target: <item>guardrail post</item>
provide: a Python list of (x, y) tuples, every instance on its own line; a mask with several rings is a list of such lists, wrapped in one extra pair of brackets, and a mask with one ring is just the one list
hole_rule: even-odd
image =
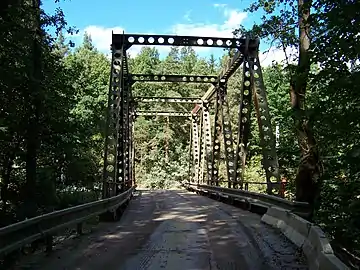
[(245, 183), (245, 191), (248, 191), (248, 183)]
[(77, 233), (78, 235), (82, 235), (83, 233), (83, 223), (78, 223), (77, 226)]

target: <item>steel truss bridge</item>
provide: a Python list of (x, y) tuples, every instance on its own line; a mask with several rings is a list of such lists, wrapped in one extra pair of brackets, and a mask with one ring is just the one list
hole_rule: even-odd
[[(0, 229), (0, 268), (13, 259), (15, 254), (28, 245), (41, 242), (48, 252), (52, 250), (55, 239), (59, 234), (62, 243), (65, 229), (76, 227), (77, 234), (82, 234), (90, 219), (97, 216), (102, 220), (118, 220), (124, 214), (121, 224), (109, 230), (109, 227), (99, 228), (95, 235), (75, 245), (76, 249), (63, 249), (48, 258), (38, 262), (36, 269), (174, 269), (348, 269), (335, 255), (325, 235), (318, 226), (306, 220), (310, 211), (307, 203), (286, 200), (282, 197), (275, 143), (258, 53), (260, 39), (153, 35), (112, 34), (112, 54), (105, 143), (102, 199), (85, 204), (53, 212), (16, 223)], [(189, 191), (242, 207), (247, 211), (184, 191), (136, 191), (134, 164), (134, 123), (140, 115), (148, 116), (188, 117), (190, 124), (190, 177), (183, 182), (183, 187)], [(233, 55), (219, 75), (132, 74), (128, 66), (127, 50), (134, 45), (146, 45), (216, 47), (232, 49)], [(247, 183), (244, 178), (248, 142), (250, 133), (250, 115), (256, 113), (266, 179), (267, 188), (267, 194), (263, 194), (247, 191)], [(209, 88), (202, 97), (142, 97), (133, 95), (132, 86), (137, 82), (166, 82), (208, 84)], [(238, 87), (238, 120), (235, 127), (231, 126), (227, 88), (228, 80), (240, 66), (242, 70), (242, 83)], [(189, 103), (195, 105), (191, 111), (151, 111), (138, 110), (138, 104), (148, 102)], [(219, 177), (220, 149), (225, 151), (227, 178), (223, 180)], [(123, 213), (135, 193), (135, 198)], [(280, 237), (280, 231), (287, 237)], [(270, 226), (280, 229), (274, 231)], [(257, 212), (261, 217), (250, 212)], [(215, 114), (212, 121), (211, 113)]]
[[(113, 34), (112, 39), (112, 60), (108, 107), (107, 132), (105, 147), (104, 172), (103, 177), (104, 183), (103, 194), (104, 198), (112, 197), (126, 190), (135, 183), (134, 162), (134, 121), (138, 115), (150, 116), (154, 115), (180, 117), (188, 117), (191, 122), (191, 167), (192, 175), (189, 183), (194, 184), (205, 184), (211, 186), (219, 186), (220, 182), (219, 175), (220, 149), (224, 148), (227, 173), (227, 188), (244, 189), (244, 175), (250, 128), (250, 116), (253, 110), (256, 112), (260, 135), (263, 158), (263, 164), (266, 174), (267, 194), (279, 193), (279, 178), (278, 161), (275, 148), (275, 140), (271, 125), (271, 121), (269, 112), (258, 53), (259, 47), (259, 39), (241, 38), (224, 38), (181, 36)], [(206, 75), (138, 74), (131, 74), (128, 67), (127, 50), (134, 45), (157, 45), (215, 47), (232, 49), (236, 52), (219, 75), (211, 76)], [(201, 97), (196, 98), (146, 97), (137, 97), (132, 95), (132, 85), (136, 82), (151, 82), (204, 83), (209, 85), (208, 91)], [(232, 75), (241, 65), (243, 82), (238, 89), (240, 98), (238, 106), (238, 122), (235, 127), (231, 127), (227, 92), (227, 82)], [(187, 112), (151, 111), (138, 111), (136, 105), (142, 102), (161, 102), (192, 103), (196, 104), (194, 110)], [(211, 104), (215, 109), (215, 119), (213, 124), (210, 119), (210, 108)]]

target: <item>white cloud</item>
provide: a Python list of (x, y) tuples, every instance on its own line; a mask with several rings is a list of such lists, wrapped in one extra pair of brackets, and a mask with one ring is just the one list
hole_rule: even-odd
[[(81, 37), (81, 39), (86, 31), (91, 37), (94, 45), (97, 49), (111, 57), (111, 50), (110, 46), (112, 42), (112, 32), (115, 34), (120, 34), (126, 31), (125, 29), (119, 26), (111, 27), (107, 28), (101, 26), (91, 25), (80, 31), (77, 35), (73, 35), (73, 37)], [(147, 47), (145, 46), (133, 45), (127, 52), (133, 57), (140, 53), (142, 47)], [(169, 52), (171, 48), (164, 46), (155, 46), (158, 50), (160, 54), (165, 54)], [(156, 34), (154, 33), (146, 32), (148, 33), (143, 34)]]
[(125, 29), (119, 26), (106, 28), (101, 26), (90, 25), (85, 28), (82, 32), (81, 37), (85, 32), (87, 33), (91, 36), (94, 46), (99, 50), (105, 52), (110, 52), (110, 47), (112, 40), (112, 31), (115, 33), (119, 34), (123, 32), (124, 30)]
[[(171, 33), (178, 35), (199, 36), (210, 37), (216, 37), (229, 38), (233, 37), (233, 31), (240, 26), (240, 25), (247, 16), (247, 13), (239, 11), (235, 9), (229, 9), (226, 4), (214, 4), (214, 7), (219, 8), (222, 12), (224, 19), (223, 23), (219, 24), (201, 23), (194, 23), (176, 24), (171, 27)], [(210, 51), (213, 49), (210, 47), (194, 47), (195, 51), (200, 52)]]
[[(189, 23), (177, 24), (173, 25), (170, 30), (171, 34), (180, 35), (197, 36), (229, 38), (233, 36), (232, 31), (237, 28), (247, 17), (247, 13), (242, 12), (235, 9), (231, 9), (225, 4), (214, 4), (213, 6), (221, 11), (224, 18), (223, 22), (219, 24), (203, 23), (190, 23), (190, 19), (191, 9), (184, 15), (184, 19), (188, 21)], [(110, 55), (110, 47), (112, 35), (111, 36), (112, 31), (119, 34), (125, 30), (122, 26), (106, 27), (93, 25), (89, 25), (77, 35), (72, 37), (82, 37), (85, 31), (86, 32), (91, 35), (94, 46), (99, 50)], [(286, 57), (282, 49), (272, 48), (267, 52), (260, 52), (259, 58), (262, 66), (266, 66), (271, 65), (273, 61), (282, 62), (280, 61), (285, 61)], [(128, 51), (131, 56), (133, 57), (140, 53), (142, 46), (137, 45), (133, 45)], [(170, 46), (155, 46), (163, 57), (165, 55), (170, 51)], [(210, 47), (195, 47), (194, 49), (198, 52), (206, 53), (207, 54), (214, 49)], [(292, 60), (295, 52), (296, 56), (297, 50), (293, 48), (287, 48), (286, 52)], [(151, 32), (143, 33), (144, 34), (156, 34)]]
[(225, 29), (231, 29), (233, 30), (239, 27), (242, 21), (247, 17), (247, 13), (241, 12), (239, 12), (235, 10), (227, 10), (226, 13), (228, 17), (228, 18), (224, 25)]
[(296, 59), (298, 52), (297, 48), (293, 47), (287, 47), (285, 51), (286, 51), (286, 56), (283, 49), (273, 47), (268, 50), (269, 51), (261, 52), (259, 53), (259, 57), (260, 63), (262, 67), (269, 66), (274, 62), (282, 63), (286, 63), (287, 59), (290, 63), (292, 63), (297, 60)]
[[(228, 9), (224, 4), (215, 4), (214, 6), (218, 7), (223, 9), (223, 14), (225, 17), (225, 21), (221, 24), (208, 24), (204, 23), (188, 24), (177, 24), (173, 26), (171, 30), (174, 34), (181, 35), (199, 36), (220, 37), (226, 37), (228, 38), (233, 36), (232, 31), (239, 27), (243, 20), (247, 17), (247, 13), (243, 12), (233, 9)], [(225, 6), (219, 6), (223, 5)]]

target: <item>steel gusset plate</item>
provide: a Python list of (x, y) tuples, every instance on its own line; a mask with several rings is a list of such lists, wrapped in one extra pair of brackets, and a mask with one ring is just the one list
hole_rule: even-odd
[(260, 142), (262, 147), (263, 155), (263, 164), (266, 174), (266, 178), (268, 185), (267, 191), (269, 194), (273, 193), (273, 189), (278, 189), (279, 185), (272, 185), (271, 182), (280, 182), (278, 160), (275, 145), (275, 139), (274, 135), (272, 131), (271, 120), (267, 101), (266, 92), (264, 85), (262, 73), (258, 56), (255, 58), (250, 58), (250, 73), (253, 78), (254, 84), (253, 83), (254, 100), (254, 104), (257, 116), (258, 123), (260, 136)]
[(238, 126), (236, 143), (235, 156), (235, 177), (237, 182), (240, 183), (240, 189), (243, 189), (244, 175), (246, 162), (247, 150), (248, 143), (250, 130), (250, 123), (251, 125), (250, 117), (252, 101), (252, 90), (251, 85), (252, 83), (249, 65), (249, 59), (250, 58), (246, 57), (243, 66), (243, 73), (242, 80), (243, 78), (242, 88), (240, 93), (240, 97), (238, 117)]
[(227, 99), (227, 91), (226, 87), (227, 87), (226, 83), (220, 83), (220, 98), (219, 103), (221, 103), (222, 125), (222, 130), (224, 143), (225, 157), (227, 171), (228, 181), (228, 187), (230, 188), (235, 184), (234, 171), (234, 159), (233, 140), (232, 136), (231, 123)]
[(212, 166), (211, 181), (211, 185), (215, 185), (218, 186), (219, 184), (219, 173), (220, 151), (220, 143), (222, 130), (221, 129), (221, 103), (219, 102), (220, 96), (220, 92), (219, 88), (217, 88), (216, 93), (217, 99), (216, 97), (215, 104), (215, 111), (214, 128), (214, 132), (212, 153), (213, 153), (212, 157), (212, 161), (211, 168)]
[(193, 83), (216, 83), (218, 80), (218, 76), (204, 75), (159, 75), (137, 74), (129, 74), (129, 79), (131, 83), (140, 82), (172, 82)]

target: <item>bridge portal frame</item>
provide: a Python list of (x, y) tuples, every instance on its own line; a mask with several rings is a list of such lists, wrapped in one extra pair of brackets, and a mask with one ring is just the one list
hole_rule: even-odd
[[(271, 122), (258, 53), (260, 40), (247, 37), (232, 38), (162, 35), (123, 34), (112, 34), (112, 56), (106, 124), (103, 176), (103, 198), (111, 197), (125, 191), (135, 184), (134, 160), (134, 122), (136, 117), (140, 115), (148, 116), (159, 115), (166, 116), (187, 117), (191, 120), (190, 151), (192, 170), (189, 182), (219, 186), (222, 181), (219, 178), (219, 169), (221, 141), (224, 147), (228, 187), (243, 189), (247, 150), (249, 140), (251, 111), (255, 109), (259, 130), (263, 159), (262, 163), (266, 173), (267, 193), (272, 194), (278, 189), (280, 181), (279, 176), (278, 160), (275, 147), (275, 139), (271, 126)], [(129, 73), (127, 51), (133, 45), (189, 46), (198, 47), (214, 47), (231, 49), (235, 52), (218, 76), (210, 75), (135, 74)], [(145, 97), (132, 97), (132, 85), (137, 82), (160, 82), (207, 83), (211, 84), (208, 90), (201, 98)], [(242, 76), (243, 80), (240, 89), (238, 116), (234, 135), (231, 126), (227, 93), (227, 84), (229, 77), (243, 64)], [(197, 105), (191, 112), (136, 111), (136, 102), (172, 102), (193, 103)], [(214, 133), (211, 135), (210, 105), (213, 101), (215, 105)]]

